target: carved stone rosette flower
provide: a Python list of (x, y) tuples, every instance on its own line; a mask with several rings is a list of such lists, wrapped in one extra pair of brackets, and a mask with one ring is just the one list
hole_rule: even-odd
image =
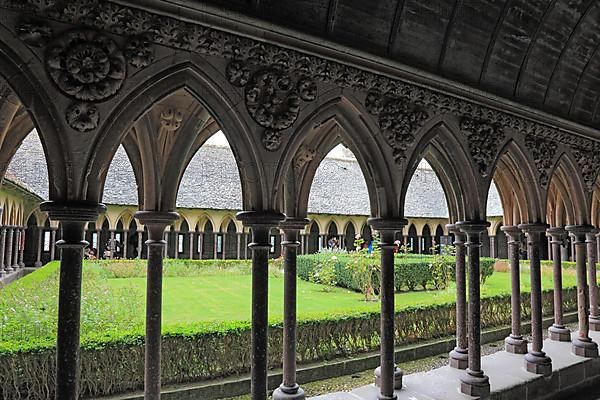
[(49, 74), (59, 89), (67, 95), (82, 101), (99, 101), (104, 100), (115, 94), (121, 87), (126, 75), (126, 65), (124, 56), (114, 41), (101, 33), (91, 30), (77, 30), (68, 32), (55, 39), (48, 48), (46, 54), (46, 67)]
[(246, 63), (236, 60), (229, 63), (226, 69), (226, 76), (230, 83), (236, 86), (245, 88), (245, 105), (250, 115), (255, 122), (265, 129), (262, 139), (263, 145), (268, 151), (275, 151), (280, 148), (282, 137), (281, 131), (291, 127), (298, 117), (300, 110), (301, 101), (310, 102), (316, 98), (317, 90), (316, 82), (307, 77), (302, 77), (296, 80), (290, 75), (285, 73), (279, 65), (275, 65), (259, 69), (252, 73), (250, 68), (255, 64)]
[(428, 113), (420, 109), (405, 98), (391, 99), (387, 99), (375, 93), (369, 93), (366, 98), (365, 105), (369, 113), (379, 116), (379, 125), (382, 133), (387, 143), (391, 146), (394, 159), (397, 164), (402, 163), (406, 158), (406, 152), (409, 147), (413, 145), (416, 139), (416, 132), (422, 127), (424, 123), (429, 117)]
[(76, 102), (69, 106), (66, 111), (66, 119), (70, 127), (80, 132), (85, 132), (93, 130), (97, 128), (99, 123), (99, 114), (95, 105), (81, 102)]
[(553, 161), (557, 150), (557, 144), (554, 142), (532, 134), (528, 134), (525, 138), (525, 143), (531, 154), (539, 174), (539, 178), (540, 184), (543, 188), (547, 188), (549, 183), (551, 170), (553, 165)]
[(480, 173), (484, 177), (488, 176), (490, 167), (496, 158), (498, 150), (498, 145), (505, 139), (505, 133), (502, 127), (490, 123), (486, 121), (482, 121), (467, 117), (463, 117), (460, 121), (460, 129), (468, 138), (468, 144), (471, 156), (477, 165)]

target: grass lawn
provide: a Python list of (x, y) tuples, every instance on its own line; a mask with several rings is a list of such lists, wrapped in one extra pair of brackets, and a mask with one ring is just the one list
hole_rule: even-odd
[[(198, 274), (198, 265), (186, 265), (181, 261), (168, 261), (163, 282), (163, 327), (201, 323), (237, 321), (249, 321), (251, 313), (251, 277), (246, 264), (228, 269), (210, 266)], [(145, 279), (139, 275), (145, 268), (142, 261), (137, 266), (121, 262), (104, 265), (86, 263), (84, 270), (81, 322), (81, 335), (115, 331), (130, 331), (143, 332), (145, 313)], [(52, 263), (0, 290), (0, 342), (9, 341), (21, 342), (38, 338), (55, 338), (57, 313), (58, 277), (58, 263)], [(366, 311), (379, 311), (379, 302), (365, 302), (363, 295), (341, 288), (333, 288), (298, 280), (298, 319), (317, 319), (325, 315), (348, 315)], [(409, 306), (447, 303), (455, 300), (454, 283), (446, 289), (396, 293), (396, 309), (400, 310)], [(283, 280), (277, 268), (272, 266), (269, 281), (269, 313), (271, 322), (281, 322), (283, 314)], [(480, 289), (483, 297), (510, 293), (510, 273), (496, 271)], [(575, 286), (575, 270), (567, 267), (564, 271), (563, 287)], [(552, 279), (551, 266), (543, 268), (543, 289), (552, 289)], [(523, 268), (521, 277), (522, 291), (529, 291), (529, 276), (527, 268)], [(121, 275), (111, 275), (107, 272), (111, 267)], [(126, 276), (117, 279), (112, 276)]]
[[(249, 320), (251, 311), (251, 275), (210, 275), (191, 277), (166, 277), (163, 281), (163, 325), (202, 321), (214, 321)], [(361, 294), (336, 287), (330, 292), (323, 291), (324, 286), (298, 280), (298, 319), (325, 314), (340, 314), (364, 311), (375, 311), (379, 309), (379, 302), (366, 302)], [(396, 294), (396, 309), (401, 309), (409, 306), (434, 304), (455, 301), (454, 284), (449, 289), (438, 291), (426, 291), (404, 292)], [(281, 321), (283, 312), (283, 278), (271, 276), (269, 280), (269, 311), (272, 321)], [(495, 272), (481, 288), (482, 297), (510, 293), (510, 274), (506, 272)], [(107, 279), (111, 288), (132, 291), (144, 296), (145, 290), (145, 278), (129, 278), (127, 279)], [(553, 284), (551, 270), (544, 267), (542, 281), (544, 289), (551, 289)], [(576, 285), (574, 270), (565, 270), (563, 281), (565, 287)], [(521, 273), (521, 291), (529, 291), (530, 283), (528, 270)]]

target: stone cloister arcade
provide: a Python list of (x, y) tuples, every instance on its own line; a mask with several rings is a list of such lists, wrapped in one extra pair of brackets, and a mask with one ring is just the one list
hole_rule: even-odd
[[(487, 397), (491, 383), (481, 364), (479, 268), (481, 234), (488, 229), (485, 206), (492, 177), (496, 180), (505, 213), (503, 230), (508, 237), (513, 285), (513, 328), (505, 350), (523, 355), (522, 365), (533, 374), (552, 375), (552, 360), (544, 353), (541, 315), (540, 246), (550, 234), (556, 278), (560, 278), (561, 243), (568, 233), (574, 245), (578, 283), (578, 332), (572, 343), (572, 353), (582, 357), (598, 357), (597, 344), (590, 339), (589, 330), (598, 328), (598, 304), (595, 269), (585, 267), (595, 265), (598, 225), (600, 145), (596, 119), (588, 103), (597, 104), (598, 94), (587, 76), (580, 79), (581, 91), (566, 115), (563, 95), (548, 88), (547, 104), (538, 104), (525, 95), (499, 97), (483, 90), (487, 87), (472, 88), (411, 68), (329, 48), (289, 35), (289, 31), (263, 31), (243, 18), (231, 20), (226, 13), (208, 7), (178, 6), (170, 2), (2, 0), (0, 22), (0, 75), (4, 78), (0, 125), (0, 173), (2, 177), (20, 141), (35, 126), (43, 143), (49, 171), (49, 200), (40, 206), (61, 229), (60, 281), (55, 398), (78, 399), (81, 274), (86, 225), (103, 213), (102, 197), (105, 178), (113, 155), (122, 143), (133, 165), (138, 185), (139, 211), (133, 217), (147, 228), (147, 285), (145, 363), (145, 399), (160, 399), (161, 271), (165, 250), (164, 231), (179, 217), (175, 211), (178, 186), (190, 158), (216, 130), (221, 129), (229, 141), (239, 169), (243, 195), (243, 210), (235, 218), (252, 233), (248, 247), (252, 260), (252, 347), (251, 392), (253, 400), (267, 399), (268, 260), (271, 228), (282, 228), (284, 235), (285, 293), (283, 382), (273, 395), (276, 399), (303, 399), (303, 392), (296, 381), (295, 348), (295, 266), (300, 230), (305, 229), (309, 191), (315, 172), (327, 152), (342, 141), (356, 155), (367, 184), (371, 209), (370, 225), (381, 237), (381, 358), (378, 399), (395, 399), (403, 376), (394, 363), (394, 315), (393, 244), (397, 232), (405, 230), (404, 201), (411, 175), (424, 157), (437, 173), (446, 193), (457, 252), (457, 346), (451, 354), (451, 366), (465, 370), (456, 384), (464, 394)], [(527, 236), (531, 274), (532, 344), (528, 349), (520, 331), (517, 242), (521, 235)], [(560, 290), (555, 290), (555, 323), (550, 331), (554, 340), (570, 340), (562, 323)], [(534, 88), (535, 73), (535, 62), (523, 63), (521, 88)], [(445, 67), (461, 56), (460, 49), (447, 50)], [(551, 84), (566, 87), (568, 72), (559, 72)], [(486, 61), (489, 71), (501, 69), (500, 62)], [(465, 81), (470, 64), (455, 79)]]

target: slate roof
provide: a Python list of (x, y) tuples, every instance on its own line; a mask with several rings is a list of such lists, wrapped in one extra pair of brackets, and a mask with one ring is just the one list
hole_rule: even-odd
[[(218, 209), (240, 210), (242, 206), (241, 185), (236, 164), (230, 148), (222, 145), (206, 144), (197, 153), (191, 161), (182, 179), (178, 193), (177, 206), (183, 208)], [(357, 161), (348, 157), (348, 152), (338, 151), (336, 157), (327, 157), (318, 168), (309, 197), (309, 213), (352, 215), (370, 215), (370, 209), (367, 187)], [(405, 213), (406, 217), (449, 217), (445, 197), (441, 186), (433, 170), (426, 168), (419, 168), (413, 176), (407, 195)], [(11, 162), (8, 172), (42, 198), (48, 199), (48, 175), (42, 148), (37, 134), (33, 133), (26, 138)], [(107, 176), (103, 201), (108, 204), (138, 205), (135, 176), (124, 149), (120, 146), (113, 160)], [(488, 216), (502, 216), (502, 210), (498, 194), (494, 185), (489, 194), (488, 209)]]

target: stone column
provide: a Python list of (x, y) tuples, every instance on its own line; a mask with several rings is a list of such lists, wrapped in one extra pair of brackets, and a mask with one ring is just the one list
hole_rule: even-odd
[(523, 354), (527, 354), (527, 342), (520, 333), (521, 327), (521, 302), (520, 279), (520, 264), (519, 249), (521, 238), (521, 230), (515, 226), (504, 226), (500, 229), (506, 234), (508, 241), (508, 254), (510, 266), (511, 280), (511, 334), (505, 340), (505, 350), (510, 353)]
[(225, 233), (222, 233), (221, 252), (221, 257), (224, 261), (226, 258), (226, 248), (227, 232), (223, 232)]
[(205, 232), (201, 231), (197, 234), (199, 234), (199, 240), (198, 249), (199, 259), (203, 259), (204, 241), (204, 233)]
[(181, 231), (176, 230), (175, 232), (174, 230), (174, 235), (173, 235), (175, 239), (174, 250), (174, 259), (178, 259), (179, 257), (179, 242), (180, 236), (179, 238), (180, 232)]
[(554, 324), (548, 328), (549, 334), (549, 339), (557, 341), (571, 341), (571, 333), (569, 329), (564, 326), (563, 319), (562, 275), (562, 255), (561, 255), (563, 244), (567, 233), (562, 227), (555, 227), (547, 230), (547, 234), (550, 236), (552, 249), (553, 260), (553, 275), (554, 293), (553, 297), (554, 311)]
[(309, 222), (307, 219), (295, 219), (287, 218), (280, 226), (284, 233), (284, 239), (281, 243), (284, 259), (284, 308), (283, 331), (283, 382), (273, 393), (273, 400), (304, 400), (306, 397), (304, 392), (299, 386), (296, 380), (296, 312), (297, 290), (296, 261), (299, 244), (299, 231), (305, 227)]
[(380, 233), (381, 269), (381, 281), (380, 298), (381, 310), (380, 335), (381, 339), (380, 358), (380, 365), (375, 371), (375, 385), (379, 387), (378, 400), (391, 400), (398, 399), (393, 390), (401, 390), (403, 373), (396, 365), (394, 356), (395, 332), (394, 324), (395, 320), (395, 308), (394, 259), (394, 243), (395, 233), (402, 230), (408, 221), (398, 218), (370, 218), (367, 223)]
[(195, 232), (189, 232), (189, 258), (190, 260), (194, 259), (194, 246)]
[(12, 266), (15, 271), (20, 269), (19, 268), (18, 258), (19, 254), (19, 245), (21, 236), (21, 232), (19, 226), (15, 226), (14, 230), (13, 249), (13, 255)]
[(43, 242), (44, 238), (43, 232), (43, 227), (38, 227), (37, 230), (37, 247), (36, 260), (34, 264), (34, 267), (38, 268), (42, 266), (41, 258)]
[(19, 244), (20, 247), (19, 252), (18, 262), (19, 268), (23, 268), (25, 267), (24, 260), (24, 254), (26, 235), (26, 230), (22, 226), (21, 231), (21, 238)]
[[(300, 235), (301, 241), (300, 250), (301, 248), (301, 253), (302, 255), (306, 254), (305, 244), (306, 240), (306, 236), (307, 235), (304, 234)], [(600, 239), (599, 242), (600, 244)]]
[(577, 297), (578, 319), (579, 328), (577, 336), (572, 342), (572, 350), (575, 355), (586, 357), (598, 357), (598, 347), (597, 343), (593, 342), (589, 336), (589, 297), (586, 273), (586, 256), (587, 250), (586, 239), (586, 235), (591, 231), (592, 227), (587, 225), (571, 225), (564, 227), (570, 234), (575, 247), (575, 253), (577, 277)]
[(100, 212), (104, 211), (105, 207), (99, 203), (77, 202), (64, 203), (50, 202), (43, 202), (40, 206), (40, 210), (47, 212), (50, 218), (59, 222), (62, 230), (62, 238), (56, 245), (61, 251), (59, 287), (57, 340), (56, 351), (56, 382), (55, 399), (60, 400), (75, 400), (79, 398), (80, 361), (80, 321), (81, 287), (83, 252), (88, 243), (84, 239), (84, 227), (87, 222), (95, 220)]
[(240, 260), (241, 256), (241, 233), (237, 232), (236, 234), (237, 246), (237, 251), (236, 256), (237, 260)]
[(143, 231), (137, 231), (138, 250), (137, 258), (140, 259), (142, 258), (143, 250)]
[(248, 239), (249, 235), (250, 234), (246, 233), (244, 235), (244, 249), (245, 259), (248, 259), (248, 252), (249, 246)]
[(146, 244), (148, 248), (147, 269), (146, 312), (145, 366), (144, 375), (144, 400), (159, 400), (161, 396), (161, 330), (162, 284), (163, 256), (166, 245), (163, 235), (168, 226), (178, 219), (179, 215), (174, 212), (138, 211), (134, 216), (148, 229), (148, 240)]
[(55, 259), (56, 243), (56, 230), (55, 228), (51, 228), (51, 232), (50, 249), (50, 259), (51, 261)]
[(481, 330), (480, 285), (480, 258), (481, 234), (488, 228), (489, 223), (485, 221), (468, 221), (455, 224), (467, 237), (466, 244), (468, 260), (468, 348), (468, 367), (465, 374), (461, 379), (461, 393), (473, 396), (478, 396), (484, 398), (489, 396), (490, 390), (489, 377), (485, 375), (481, 367), (481, 340), (480, 336)]
[(537, 374), (541, 374), (547, 376), (552, 374), (552, 361), (543, 350), (542, 303), (541, 271), (540, 256), (540, 247), (541, 235), (549, 227), (545, 224), (537, 223), (535, 224), (522, 224), (518, 226), (526, 235), (528, 247), (528, 257), (530, 262), (531, 296), (531, 326), (532, 344), (531, 349), (525, 356), (525, 366), (527, 371)]
[(123, 259), (127, 259), (128, 257), (128, 249), (129, 233), (129, 229), (122, 231), (122, 245), (123, 253), (122, 255)]
[(492, 258), (496, 258), (497, 256), (496, 241), (496, 237), (491, 235), (489, 237), (490, 253), (490, 257)]
[(455, 258), (456, 304), (456, 347), (449, 353), (450, 366), (459, 369), (466, 369), (468, 366), (468, 350), (467, 327), (466, 275), (466, 271), (465, 264), (466, 260), (465, 247), (466, 238), (464, 233), (459, 230), (454, 224), (449, 224), (445, 227), (454, 234)]
[(218, 257), (218, 238), (218, 234), (216, 233), (214, 233), (214, 246), (213, 244), (214, 250), (213, 259), (215, 259), (215, 261)]
[(5, 252), (6, 236), (6, 232), (7, 228), (5, 226), (1, 226), (0, 229), (0, 277), (4, 276), (8, 271), (4, 269), (6, 269), (5, 261)]
[(251, 400), (267, 400), (267, 376), (268, 360), (267, 356), (268, 342), (268, 265), (270, 244), (269, 239), (270, 229), (278, 225), (284, 218), (283, 214), (268, 212), (247, 211), (238, 213), (236, 217), (246, 226), (252, 228), (252, 242), (249, 246), (252, 251), (252, 297), (251, 358)]
[(13, 247), (14, 229), (12, 226), (8, 226), (6, 230), (5, 254), (5, 271), (10, 273), (14, 271), (12, 263)]
[(109, 259), (114, 259), (115, 247), (115, 230), (111, 229), (112, 230), (109, 230), (110, 234), (109, 255)]
[(590, 330), (595, 331), (600, 331), (600, 315), (598, 305), (598, 290), (596, 269), (597, 255), (597, 245), (596, 236), (600, 231), (599, 229), (594, 229), (586, 234), (587, 253), (588, 261), (588, 275), (590, 307), (590, 316), (589, 318)]
[(418, 235), (416, 237), (416, 249), (415, 249), (417, 254), (422, 254), (422, 236)]

